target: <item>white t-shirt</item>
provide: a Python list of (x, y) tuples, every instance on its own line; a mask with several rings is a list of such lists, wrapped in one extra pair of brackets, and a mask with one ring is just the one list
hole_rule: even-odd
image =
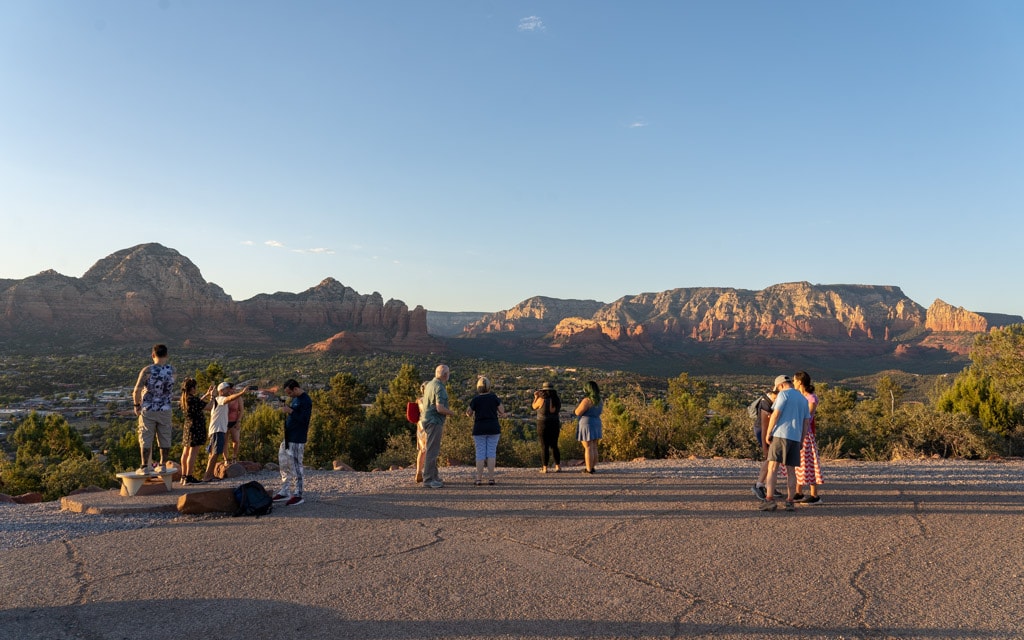
[(226, 396), (217, 396), (211, 412), (211, 417), (208, 429), (208, 436), (217, 433), (226, 433), (228, 428), (229, 401)]

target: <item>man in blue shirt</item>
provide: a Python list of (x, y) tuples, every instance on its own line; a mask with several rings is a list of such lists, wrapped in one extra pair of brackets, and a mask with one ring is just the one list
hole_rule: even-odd
[(767, 497), (758, 508), (767, 511), (777, 509), (777, 504), (774, 495), (777, 468), (780, 463), (786, 467), (788, 492), (784, 507), (788, 511), (794, 510), (794, 502), (796, 490), (796, 478), (795, 467), (799, 465), (803, 440), (809, 427), (810, 417), (808, 402), (800, 392), (795, 389), (791, 377), (779, 374), (775, 379), (773, 388), (778, 394), (773, 405), (767, 428), (764, 432), (765, 443), (768, 447), (768, 463), (766, 489)]
[(285, 394), (292, 399), (288, 406), (281, 407), (279, 410), (286, 415), (284, 433), (284, 439), (279, 448), (279, 464), (282, 481), (282, 489), (272, 498), (274, 502), (284, 501), (285, 507), (303, 504), (303, 488), (304, 472), (303, 459), (312, 409), (312, 400), (295, 379), (288, 379), (283, 386)]

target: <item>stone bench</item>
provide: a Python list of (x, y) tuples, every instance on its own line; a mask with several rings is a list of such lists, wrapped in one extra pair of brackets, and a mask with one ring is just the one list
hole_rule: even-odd
[(122, 495), (135, 496), (148, 478), (155, 477), (162, 479), (168, 492), (172, 488), (173, 476), (179, 471), (176, 469), (172, 469), (159, 472), (141, 473), (135, 471), (118, 473), (115, 475), (122, 481)]

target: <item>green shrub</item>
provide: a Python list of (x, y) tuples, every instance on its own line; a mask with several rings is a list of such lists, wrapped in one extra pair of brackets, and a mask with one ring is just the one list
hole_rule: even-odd
[[(240, 427), (240, 458), (261, 463), (277, 462), (277, 454), (284, 435), (284, 419), (282, 414), (269, 404), (261, 404), (253, 410), (244, 414)], [(196, 457), (206, 459), (204, 454)]]
[(571, 420), (563, 423), (559, 437), (559, 448), (563, 462), (569, 460), (582, 460), (584, 457), (583, 445), (577, 439), (577, 424), (576, 420)]
[[(475, 465), (475, 446), (472, 436), (473, 419), (460, 413), (447, 419), (445, 425), (441, 445), (441, 451), (438, 464), (445, 465)], [(499, 450), (503, 444), (499, 442)]]
[(0, 462), (0, 492), (13, 496), (20, 495), (27, 492), (42, 490), (43, 477), (46, 470), (44, 458), (40, 455), (21, 456), (16, 462), (5, 459)]
[(403, 434), (394, 434), (388, 438), (385, 450), (374, 459), (369, 467), (374, 468), (387, 469), (393, 466), (406, 467), (415, 466), (417, 451), (416, 444), (407, 436)]
[(55, 466), (48, 468), (42, 479), (45, 500), (54, 500), (67, 495), (72, 491), (94, 485), (103, 488), (109, 488), (117, 484), (114, 476), (105, 464), (96, 459), (77, 456), (65, 460)]

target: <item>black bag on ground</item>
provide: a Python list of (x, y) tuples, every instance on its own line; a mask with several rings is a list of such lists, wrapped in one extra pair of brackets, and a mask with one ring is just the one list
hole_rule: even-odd
[(250, 481), (235, 488), (234, 493), (238, 506), (233, 516), (253, 516), (257, 517), (271, 513), (272, 509), (272, 498), (263, 485), (256, 481)]

